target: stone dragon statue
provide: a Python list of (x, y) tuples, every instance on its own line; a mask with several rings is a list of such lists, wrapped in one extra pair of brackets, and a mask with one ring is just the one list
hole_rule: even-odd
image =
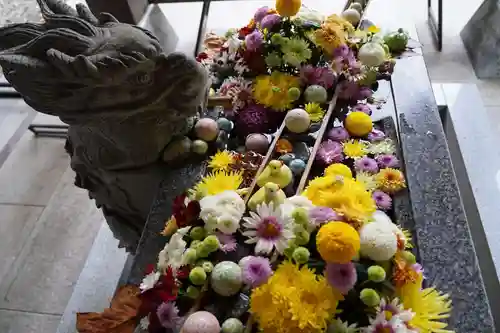
[(118, 22), (112, 15), (103, 12), (97, 19), (86, 6), (79, 4), (75, 9), (58, 0), (37, 0), (43, 17), (43, 22), (13, 24), (0, 28), (0, 65), (7, 80), (21, 94), (28, 105), (40, 112), (57, 116), (69, 126), (66, 148), (71, 158), (71, 166), (76, 173), (75, 185), (88, 190), (90, 196), (102, 210), (111, 229), (124, 246), (133, 251), (141, 233), (159, 184), (168, 169), (165, 159), (165, 150), (190, 129), (193, 119), (206, 102), (207, 90), (207, 75), (195, 60), (178, 53), (165, 54), (156, 37), (141, 27)]

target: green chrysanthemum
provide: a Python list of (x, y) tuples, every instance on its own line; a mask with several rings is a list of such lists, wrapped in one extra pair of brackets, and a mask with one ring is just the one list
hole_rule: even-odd
[(281, 66), (282, 60), (280, 56), (279, 56), (277, 52), (272, 52), (265, 57), (265, 61), (267, 65), (268, 66), (272, 68), (273, 67), (277, 67)]
[(282, 51), (284, 54), (283, 58), (284, 62), (290, 65), (295, 67), (299, 67), (301, 63), (305, 62), (311, 58), (313, 52), (309, 48), (308, 44), (305, 40), (298, 38), (291, 38), (286, 40), (286, 42), (282, 43)]

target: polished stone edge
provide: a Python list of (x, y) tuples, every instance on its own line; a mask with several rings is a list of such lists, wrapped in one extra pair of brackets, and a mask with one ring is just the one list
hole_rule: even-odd
[(109, 306), (112, 297), (116, 288), (128, 256), (124, 249), (118, 248), (118, 242), (114, 237), (108, 226), (104, 223), (101, 227), (93, 244), (79, 278), (57, 329), (57, 333), (74, 333), (76, 325), (76, 312), (100, 312)]
[[(26, 104), (26, 112), (22, 113), (12, 113), (12, 115), (8, 115), (4, 121), (0, 125), (0, 168), (13, 150), (15, 146), (26, 132), (28, 128), (36, 117), (36, 112), (28, 106)], [(0, 98), (0, 107), (5, 106)], [(19, 99), (19, 103), (23, 103), (25, 102)], [(10, 107), (12, 105), (6, 104)]]
[[(495, 308), (495, 304), (500, 304), (500, 245), (498, 241), (500, 234), (500, 227), (498, 220), (500, 209), (498, 202), (500, 195), (499, 183), (500, 153), (496, 147), (496, 138), (489, 123), (489, 119), (477, 87), (473, 84), (443, 84), (442, 87), (448, 107), (442, 116), (444, 120), (443, 124), (447, 138), (452, 160), (469, 225), (491, 308)], [(493, 315), (497, 327), (500, 327), (500, 311), (495, 311)]]

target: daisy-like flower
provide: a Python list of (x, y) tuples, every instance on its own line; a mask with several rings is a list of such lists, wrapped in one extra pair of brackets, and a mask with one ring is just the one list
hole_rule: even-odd
[(411, 328), (409, 324), (410, 320), (414, 317), (414, 313), (408, 310), (404, 310), (403, 306), (399, 304), (399, 300), (397, 298), (388, 304), (385, 299), (382, 299), (380, 304), (377, 309), (377, 314), (375, 319), (370, 319), (370, 326), (363, 329), (362, 333), (417, 333), (418, 331)]
[(347, 294), (354, 286), (357, 280), (357, 275), (355, 266), (351, 261), (345, 264), (329, 263), (326, 265), (325, 274), (326, 278), (330, 285), (343, 294)]
[(341, 322), (343, 321), (339, 319), (335, 319), (330, 322), (326, 331), (326, 333), (358, 333), (359, 331), (357, 328), (357, 324), (355, 323), (351, 324), (350, 326), (348, 322)]
[(158, 307), (157, 312), (158, 319), (161, 325), (165, 328), (169, 329), (173, 329), (177, 327), (180, 323), (181, 319), (178, 314), (180, 313), (178, 309), (173, 302), (164, 302)]
[(356, 174), (356, 181), (360, 182), (361, 183), (365, 186), (366, 190), (370, 191), (370, 192), (377, 188), (378, 185), (376, 180), (375, 179), (374, 175), (371, 174), (366, 172), (360, 171)]
[(220, 151), (216, 153), (216, 154), (212, 156), (208, 165), (212, 170), (218, 171), (220, 170), (225, 171), (229, 171), (230, 167), (230, 165), (234, 163), (235, 161), (234, 157), (233, 156), (229, 151), (225, 150), (224, 151)]
[(275, 207), (271, 202), (269, 205), (264, 203), (257, 207), (257, 213), (251, 212), (249, 217), (243, 217), (244, 222), (243, 225), (248, 230), (242, 233), (248, 238), (245, 242), (248, 244), (256, 244), (255, 249), (255, 253), (269, 254), (275, 248), (281, 255), (288, 246), (288, 243), (294, 236), (292, 229), (293, 225), (291, 217), (282, 214), (281, 206)]
[(165, 271), (169, 266), (174, 270), (179, 268), (185, 264), (183, 255), (186, 249), (187, 243), (183, 239), (189, 230), (190, 226), (180, 229), (174, 234), (171, 237), (169, 241), (165, 246), (163, 250), (159, 253), (157, 265), (160, 270)]
[(284, 54), (283, 58), (284, 62), (292, 66), (296, 67), (300, 67), (300, 64), (305, 62), (311, 58), (312, 52), (309, 47), (308, 44), (305, 40), (298, 38), (292, 38), (286, 39), (282, 46), (282, 51)]
[(161, 272), (152, 272), (150, 273), (144, 277), (140, 285), (140, 288), (142, 292), (144, 292), (151, 289), (155, 286), (159, 279), (161, 274), (159, 273)]
[(396, 150), (395, 146), (392, 140), (388, 138), (386, 138), (386, 139), (370, 143), (367, 148), (368, 152), (374, 155), (379, 155), (383, 154), (390, 155), (394, 155)]
[(384, 211), (391, 209), (392, 205), (392, 200), (390, 196), (384, 192), (382, 191), (377, 190), (372, 193), (372, 197), (374, 200), (376, 204), (378, 209), (380, 209)]
[(258, 287), (267, 281), (273, 272), (268, 258), (257, 256), (247, 256), (240, 260), (239, 264), (242, 270), (243, 274), (243, 279), (244, 283), (254, 288)]
[(366, 155), (368, 152), (367, 148), (368, 146), (364, 141), (356, 140), (349, 140), (351, 141), (344, 142), (343, 145), (343, 152), (345, 156), (350, 158), (357, 159), (362, 157)]
[(320, 122), (323, 117), (325, 113), (325, 112), (318, 103), (307, 103), (304, 108), (305, 110), (309, 115), (311, 121), (316, 122)]
[(376, 160), (380, 168), (396, 168), (400, 166), (399, 160), (398, 160), (396, 156), (392, 155), (384, 155), (386, 154), (377, 156)]

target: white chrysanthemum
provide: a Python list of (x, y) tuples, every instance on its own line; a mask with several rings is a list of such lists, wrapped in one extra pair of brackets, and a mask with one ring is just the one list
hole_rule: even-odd
[(395, 154), (396, 150), (393, 140), (387, 138), (385, 139), (380, 141), (372, 142), (367, 146), (367, 151), (372, 154), (375, 155), (379, 155), (384, 154), (391, 155)]
[(140, 285), (140, 288), (142, 292), (146, 291), (153, 288), (158, 281), (160, 277), (160, 272), (152, 272), (144, 277)]
[(362, 333), (375, 333), (383, 331), (388, 331), (398, 333), (415, 333), (419, 332), (408, 327), (408, 323), (412, 320), (414, 313), (408, 310), (405, 310), (397, 298), (396, 298), (389, 303), (384, 299), (382, 299), (380, 304), (377, 308), (377, 314), (375, 318), (370, 320), (370, 326), (362, 329)]
[(233, 234), (239, 229), (240, 221), (245, 211), (245, 203), (239, 194), (234, 191), (225, 191), (218, 194), (210, 196), (207, 196), (200, 200), (200, 217), (205, 223), (205, 228), (209, 231), (213, 231), (216, 229), (226, 234)]
[(143, 330), (148, 330), (150, 323), (149, 319), (146, 315), (146, 317), (144, 317), (140, 320), (139, 325)]
[(306, 197), (301, 195), (296, 195), (285, 199), (284, 203), (281, 205), (282, 213), (285, 215), (291, 215), (296, 208), (303, 208), (307, 210), (308, 211), (314, 207), (313, 203)]
[(359, 231), (360, 237), (360, 254), (365, 257), (367, 257), (375, 261), (383, 261), (391, 259), (395, 254), (397, 250), (397, 238), (390, 224), (384, 223), (376, 223), (372, 222), (364, 225)]
[(407, 239), (400, 227), (393, 223), (390, 217), (384, 212), (380, 210), (376, 210), (372, 215), (373, 223), (383, 223), (387, 224), (388, 228), (390, 228), (395, 236), (400, 239), (405, 243), (406, 243)]
[(174, 271), (176, 270), (185, 264), (183, 255), (186, 249), (187, 243), (182, 239), (187, 233), (191, 227), (186, 227), (181, 229), (174, 233), (171, 237), (167, 244), (165, 246), (163, 250), (159, 253), (157, 266), (160, 270), (164, 271), (170, 266)]
[(254, 212), (249, 212), (250, 216), (243, 218), (244, 222), (243, 225), (247, 230), (242, 234), (248, 238), (245, 242), (249, 244), (256, 244), (255, 249), (255, 254), (270, 254), (274, 247), (279, 253), (283, 253), (288, 246), (289, 241), (293, 239), (294, 235), (292, 230), (293, 224), (291, 217), (283, 214), (280, 206), (274, 208), (273, 203), (267, 204), (263, 203), (257, 207), (256, 213)]
[(356, 181), (357, 181), (363, 184), (367, 190), (371, 192), (372, 191), (376, 189), (378, 185), (376, 181), (374, 176), (366, 172), (358, 171), (356, 175)]

